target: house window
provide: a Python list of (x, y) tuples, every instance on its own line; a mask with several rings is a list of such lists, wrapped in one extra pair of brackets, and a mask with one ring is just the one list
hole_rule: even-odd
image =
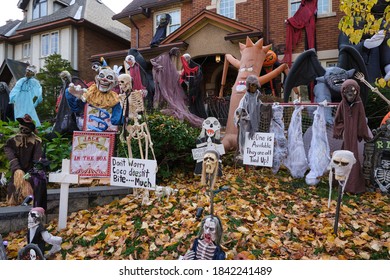
[(235, 0), (220, 0), (218, 3), (217, 8), (217, 12), (222, 15), (226, 17), (234, 19), (235, 17)]
[(34, 19), (38, 19), (47, 15), (47, 0), (34, 0), (33, 5), (33, 11), (32, 18)]
[(59, 33), (57, 32), (53, 32), (51, 33), (43, 34), (41, 37), (41, 53), (42, 57), (45, 57), (52, 54), (59, 53)]
[(23, 58), (28, 58), (30, 57), (31, 43), (24, 43), (23, 46)]
[(165, 14), (169, 14), (171, 17), (170, 22), (167, 27), (167, 36), (172, 33), (181, 26), (181, 15), (180, 10), (173, 10), (171, 11), (165, 11), (160, 13), (156, 13), (154, 19), (154, 26), (155, 32), (159, 25), (161, 18), (165, 16)]
[[(332, 9), (331, 4), (331, 0), (318, 0), (317, 3), (317, 14), (320, 15), (326, 15), (330, 14)], [(291, 17), (295, 14), (299, 7), (301, 3), (301, 1), (292, 0), (288, 0), (290, 1), (290, 8), (289, 6), (290, 12), (290, 17)]]

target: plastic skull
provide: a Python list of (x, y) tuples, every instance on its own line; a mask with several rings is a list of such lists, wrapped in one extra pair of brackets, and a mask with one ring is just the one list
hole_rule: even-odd
[(99, 91), (104, 92), (108, 92), (112, 90), (113, 88), (117, 83), (117, 76), (115, 72), (111, 69), (107, 67), (106, 68), (102, 68), (100, 69), (98, 74), (95, 78), (95, 81)]
[(203, 158), (203, 163), (205, 167), (205, 172), (208, 174), (214, 174), (214, 173), (216, 170), (218, 163), (218, 155), (216, 151), (206, 151)]
[(43, 221), (44, 215), (45, 210), (43, 208), (39, 207), (36, 207), (31, 209), (28, 215), (28, 228), (30, 228), (34, 227), (38, 225)]
[(205, 132), (208, 137), (212, 137), (216, 135), (216, 133), (220, 131), (221, 127), (220, 123), (217, 118), (213, 117), (209, 117), (203, 121), (202, 126), (203, 131)]
[(126, 93), (131, 92), (132, 88), (132, 80), (130, 75), (128, 74), (120, 74), (118, 77), (119, 86), (121, 91), (121, 93)]
[(30, 249), (29, 253), (30, 255), (30, 260), (37, 260), (37, 255), (35, 250), (34, 249)]
[(330, 163), (330, 167), (335, 170), (334, 171), (335, 175), (335, 179), (339, 181), (346, 181), (348, 178), (352, 168), (356, 161), (354, 154), (350, 151), (346, 150), (338, 150), (333, 153), (332, 158)]

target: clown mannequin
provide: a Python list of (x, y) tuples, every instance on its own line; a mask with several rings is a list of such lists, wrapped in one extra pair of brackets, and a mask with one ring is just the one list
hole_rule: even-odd
[(356, 194), (365, 192), (365, 182), (359, 158), (358, 142), (362, 140), (366, 141), (371, 139), (372, 135), (367, 125), (366, 117), (364, 107), (360, 95), (360, 88), (358, 84), (355, 80), (349, 79), (342, 84), (341, 88), (342, 100), (339, 105), (335, 117), (333, 135), (334, 138), (343, 140), (341, 149), (351, 151), (356, 159), (356, 163), (352, 168), (350, 177), (345, 186), (345, 191)]
[[(46, 259), (47, 258), (60, 251), (61, 249), (62, 238), (60, 237), (54, 236), (47, 231), (44, 226), (43, 223), (45, 216), (45, 212), (43, 208), (39, 207), (36, 207), (31, 209), (28, 215), (28, 223), (27, 242), (30, 243), (36, 244), (44, 255)], [(46, 243), (47, 243), (53, 246), (46, 255), (45, 253), (45, 247)]]
[[(34, 165), (34, 161), (40, 161), (42, 154), (42, 140), (37, 136), (34, 133), (36, 126), (29, 115), (26, 115), (22, 118), (17, 118), (19, 125), (19, 133), (7, 140), (7, 141), (4, 147), (4, 151), (7, 158), (10, 163), (10, 167), (12, 174), (10, 181), (7, 187), (7, 202), (12, 205), (20, 204), (25, 197), (20, 197), (20, 193), (24, 191), (20, 187), (26, 185), (20, 179), (23, 179), (24, 175), (32, 169)], [(32, 184), (32, 180), (30, 178), (30, 184)], [(22, 184), (18, 183), (22, 182)]]
[(236, 126), (239, 126), (239, 136), (238, 134), (239, 152), (238, 159), (242, 159), (244, 154), (245, 141), (246, 133), (249, 132), (249, 137), (253, 137), (254, 133), (258, 131), (260, 120), (260, 107), (261, 103), (260, 96), (260, 85), (258, 79), (255, 75), (249, 75), (246, 80), (246, 88), (247, 90), (244, 96), (241, 100), (235, 112), (234, 121)]
[[(97, 108), (105, 114), (107, 110), (112, 109), (110, 119), (112, 125), (119, 125), (122, 121), (122, 108), (118, 94), (112, 90), (117, 84), (118, 80), (117, 74), (109, 66), (104, 65), (95, 69), (99, 72), (95, 77), (95, 84), (91, 85), (87, 90), (71, 83), (66, 91), (67, 92), (66, 96), (73, 112), (79, 113), (83, 110), (78, 102), (80, 99), (81, 101)], [(98, 120), (98, 127), (88, 127), (92, 130), (97, 131), (106, 131), (109, 125), (103, 120)]]
[(191, 249), (184, 255), (183, 260), (225, 260), (225, 253), (221, 248), (220, 244), (222, 237), (223, 231), (221, 222), (219, 218), (213, 215), (209, 215), (204, 218), (201, 223), (201, 228), (197, 238), (195, 240)]
[(40, 124), (41, 125), (37, 114), (35, 109), (38, 105), (43, 100), (42, 93), (42, 88), (39, 82), (35, 77), (36, 71), (36, 67), (31, 65), (26, 68), (26, 72), (25, 77), (19, 79), (10, 93), (10, 103), (14, 105), (14, 114), (15, 118), (23, 118), (25, 114), (29, 114), (39, 128)]

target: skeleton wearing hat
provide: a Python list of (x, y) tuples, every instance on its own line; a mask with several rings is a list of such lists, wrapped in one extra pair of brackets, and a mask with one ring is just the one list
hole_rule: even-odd
[(10, 93), (10, 103), (14, 105), (14, 114), (15, 118), (23, 118), (25, 114), (29, 114), (34, 121), (35, 121), (35, 125), (39, 127), (41, 124), (35, 109), (43, 100), (42, 93), (42, 88), (39, 82), (35, 77), (36, 71), (36, 67), (31, 65), (26, 68), (26, 72), (25, 77), (19, 79)]
[(8, 139), (4, 147), (4, 151), (7, 158), (10, 163), (10, 168), (12, 173), (10, 181), (7, 187), (7, 200), (9, 205), (16, 205), (21, 203), (27, 195), (33, 194), (30, 188), (33, 183), (31, 177), (27, 182), (25, 179), (25, 174), (29, 172), (34, 166), (34, 161), (39, 161), (42, 155), (42, 140), (37, 136), (34, 133), (36, 127), (33, 121), (29, 115), (26, 115), (22, 118), (17, 118), (19, 125), (19, 132), (15, 136)]
[[(27, 242), (32, 243), (37, 245), (42, 253), (47, 258), (56, 253), (60, 251), (61, 249), (62, 238), (60, 237), (54, 236), (47, 231), (43, 224), (45, 217), (45, 210), (40, 207), (36, 207), (31, 209), (28, 215), (28, 223)], [(53, 245), (46, 255), (45, 253), (45, 248), (46, 243)]]

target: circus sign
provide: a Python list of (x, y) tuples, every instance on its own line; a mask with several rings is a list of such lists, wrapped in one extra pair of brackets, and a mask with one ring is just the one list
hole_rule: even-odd
[(115, 137), (115, 132), (81, 132), (75, 131), (73, 134), (73, 140), (71, 160), (71, 174), (77, 174), (82, 177), (110, 177), (111, 163), (111, 158), (113, 153)]

